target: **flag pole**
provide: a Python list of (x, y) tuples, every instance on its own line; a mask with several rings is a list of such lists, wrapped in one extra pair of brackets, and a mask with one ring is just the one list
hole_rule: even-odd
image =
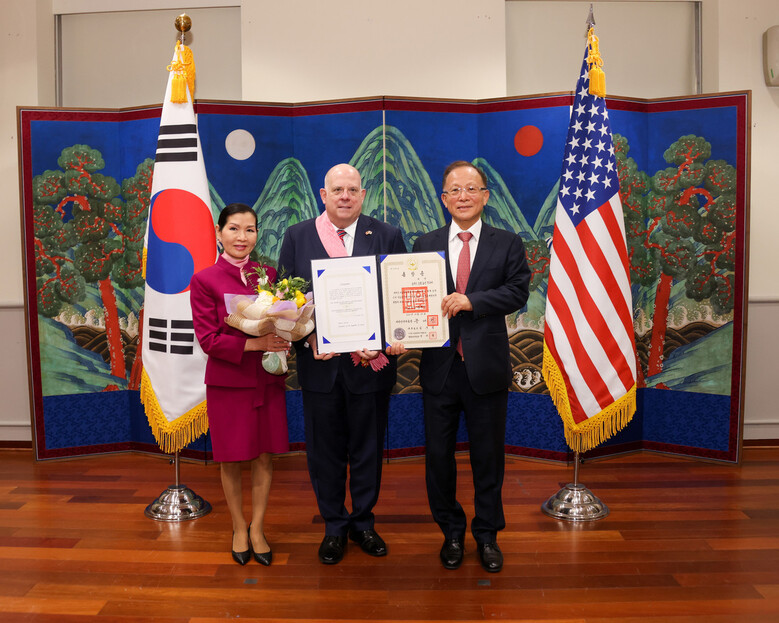
[[(180, 459), (179, 448), (184, 446), (187, 442), (179, 440), (176, 448), (170, 461), (174, 466), (175, 483), (160, 494), (157, 499), (146, 507), (144, 514), (153, 520), (175, 522), (196, 519), (205, 515), (211, 511), (211, 505), (206, 501), (180, 482)], [(184, 43), (185, 33), (191, 29), (191, 18), (184, 13), (176, 17), (174, 24), (179, 33), (179, 47), (185, 48)], [(183, 92), (183, 103), (177, 103), (172, 106), (191, 106), (190, 100), (194, 98), (193, 87), (189, 87), (190, 91), (188, 100), (186, 81), (184, 79)], [(162, 121), (164, 122), (166, 106), (170, 105), (166, 92), (166, 99), (163, 105)], [(170, 444), (164, 443), (160, 446), (165, 450), (171, 450)], [(144, 365), (150, 360), (144, 354)], [(155, 162), (155, 182), (158, 173)], [(168, 92), (172, 91), (169, 78)], [(158, 404), (155, 396), (153, 403)], [(167, 345), (163, 350), (167, 352)], [(171, 102), (176, 101), (170, 98)], [(147, 286), (147, 296), (149, 291)]]
[(180, 456), (177, 450), (169, 461), (174, 464), (175, 478), (175, 484), (171, 485), (159, 495), (157, 499), (146, 507), (144, 514), (153, 520), (175, 522), (196, 519), (208, 514), (212, 509), (210, 504), (185, 485), (180, 484)]
[[(580, 460), (580, 454), (577, 450), (574, 454), (574, 479), (573, 483), (575, 486), (579, 484), (578, 480)], [(178, 484), (178, 476), (176, 481)]]
[(577, 450), (574, 454), (574, 482), (567, 484), (545, 502), (541, 507), (543, 513), (554, 518), (569, 521), (593, 521), (606, 517), (609, 513), (609, 508), (586, 487), (578, 482), (579, 474), (579, 466), (581, 462), (580, 454)]
[[(595, 19), (591, 3), (587, 19), (587, 43), (574, 97), (560, 183), (552, 242), (545, 318), (543, 374), (553, 400), (562, 418), (567, 443), (573, 452), (574, 468), (573, 482), (566, 485), (541, 505), (542, 512), (554, 518), (571, 521), (591, 521), (606, 517), (610, 510), (579, 481), (580, 455), (607, 440), (629, 423), (636, 409), (636, 389), (635, 348), (629, 273), (624, 235), (623, 211), (620, 198), (613, 143), (606, 104), (605, 76), (598, 37), (594, 33)], [(588, 347), (590, 343), (611, 345), (592, 354)], [(592, 262), (591, 256), (614, 258), (605, 262)], [(580, 302), (580, 292), (586, 291), (585, 303)], [(600, 292), (596, 297), (589, 294), (593, 290)]]

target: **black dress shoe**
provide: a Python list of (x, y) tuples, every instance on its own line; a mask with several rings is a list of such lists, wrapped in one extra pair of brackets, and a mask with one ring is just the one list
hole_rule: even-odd
[(375, 530), (370, 529), (366, 530), (350, 530), (349, 534), (349, 538), (360, 546), (363, 551), (372, 556), (379, 557), (387, 555), (387, 548), (385, 543)]
[(346, 538), (342, 536), (325, 536), (319, 548), (318, 553), (320, 561), (324, 564), (336, 564), (343, 559), (346, 543)]
[(234, 561), (243, 566), (247, 564), (251, 558), (251, 542), (249, 539), (249, 549), (241, 552), (237, 552), (231, 549), (231, 554)]
[(503, 564), (503, 556), (501, 551), (496, 542), (490, 543), (478, 543), (478, 551), (481, 564), (485, 570), (492, 573), (501, 571)]
[(463, 538), (453, 538), (451, 539), (445, 539), (440, 552), (440, 558), (443, 565), (446, 569), (457, 569), (461, 564), (463, 560), (464, 550)]

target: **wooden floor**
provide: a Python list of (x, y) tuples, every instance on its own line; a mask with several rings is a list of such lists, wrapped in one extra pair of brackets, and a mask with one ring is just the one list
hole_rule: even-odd
[[(502, 574), (486, 574), (479, 565), (470, 535), (466, 542), (466, 560), (458, 571), (444, 570), (437, 557), (442, 537), (430, 518), (423, 487), (423, 461), (414, 458), (385, 465), (382, 493), (377, 509), (377, 527), (389, 545), (389, 556), (375, 560), (351, 545), (342, 564), (324, 567), (315, 554), (323, 533), (302, 455), (277, 458), (266, 533), (275, 553), (272, 567), (235, 565), (229, 556), (230, 530), (216, 464), (182, 463), (182, 481), (211, 502), (214, 511), (199, 520), (172, 524), (146, 519), (143, 509), (173, 481), (173, 468), (160, 457), (130, 454), (35, 463), (29, 450), (0, 450), (0, 621), (120, 622), (313, 621), (515, 620), (577, 623), (653, 621), (717, 623), (779, 621), (779, 449), (747, 448), (741, 467), (641, 454), (583, 464), (580, 479), (611, 508), (610, 516), (597, 522), (578, 524), (551, 519), (540, 513), (540, 505), (572, 476), (571, 467), (509, 458), (504, 489), (507, 526), (498, 539), (506, 558)], [(459, 455), (461, 499), (470, 518), (472, 490), (466, 455)]]

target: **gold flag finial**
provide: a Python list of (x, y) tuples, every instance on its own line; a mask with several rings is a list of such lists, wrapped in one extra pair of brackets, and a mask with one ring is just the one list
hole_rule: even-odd
[(176, 43), (175, 60), (167, 69), (174, 73), (171, 89), (171, 103), (187, 103), (187, 86), (193, 101), (195, 89), (195, 66), (192, 51), (184, 43), (184, 36), (191, 28), (191, 19), (187, 14), (183, 13), (176, 17), (174, 23), (180, 34), (180, 40)]
[(183, 46), (184, 43), (184, 34), (191, 29), (191, 19), (185, 12), (177, 16), (174, 22), (176, 28), (180, 33), (180, 39)]

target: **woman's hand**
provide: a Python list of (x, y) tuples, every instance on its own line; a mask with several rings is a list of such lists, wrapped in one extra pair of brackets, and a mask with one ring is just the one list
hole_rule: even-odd
[(246, 351), (283, 352), (288, 352), (290, 348), (290, 342), (287, 341), (273, 333), (270, 333), (262, 336), (248, 339), (247, 338), (244, 349)]
[(369, 350), (364, 348), (354, 352), (362, 359), (369, 361), (375, 359), (379, 355), (381, 351), (377, 350)]

